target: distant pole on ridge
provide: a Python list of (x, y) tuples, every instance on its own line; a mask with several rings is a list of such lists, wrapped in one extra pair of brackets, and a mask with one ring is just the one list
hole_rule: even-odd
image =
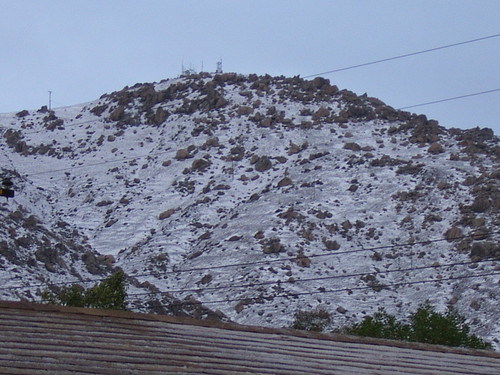
[(48, 110), (51, 111), (51, 97), (52, 91), (48, 91), (49, 95), (49, 97)]

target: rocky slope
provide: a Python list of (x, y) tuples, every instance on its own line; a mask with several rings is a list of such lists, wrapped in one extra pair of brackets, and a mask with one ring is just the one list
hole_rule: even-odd
[(322, 307), (332, 313), (335, 326), (351, 323), (383, 306), (391, 313), (406, 315), (427, 298), (441, 310), (451, 304), (468, 318), (475, 332), (491, 341), (500, 339), (498, 300), (500, 197), (498, 192), (500, 149), (498, 138), (488, 129), (446, 129), (424, 116), (395, 110), (377, 99), (339, 89), (321, 77), (308, 81), (298, 78), (206, 73), (149, 84), (137, 84), (81, 106), (0, 115), (2, 174), (15, 182), (16, 197), (0, 205), (4, 225), (0, 230), (0, 276), (3, 281), (2, 298), (38, 299), (37, 291), (50, 284), (101, 279), (120, 266), (130, 277), (129, 306), (138, 310), (228, 318), (241, 323), (274, 326), (289, 325), (296, 310)]

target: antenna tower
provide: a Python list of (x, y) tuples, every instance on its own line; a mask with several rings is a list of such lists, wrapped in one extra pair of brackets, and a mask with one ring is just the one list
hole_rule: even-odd
[(223, 73), (222, 66), (222, 57), (217, 63), (216, 74), (219, 74)]

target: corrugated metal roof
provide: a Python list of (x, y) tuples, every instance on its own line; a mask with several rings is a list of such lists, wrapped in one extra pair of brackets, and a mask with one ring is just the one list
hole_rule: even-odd
[(7, 374), (186, 374), (361, 374), (440, 374), (487, 374), (500, 375), (500, 353), (446, 348), (442, 347), (296, 331), (285, 329), (271, 329), (163, 316), (116, 311), (73, 308), (16, 302), (0, 302), (0, 374)]

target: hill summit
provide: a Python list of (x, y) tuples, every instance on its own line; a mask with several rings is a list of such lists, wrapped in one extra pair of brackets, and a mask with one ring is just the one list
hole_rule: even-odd
[(135, 310), (232, 320), (241, 323), (269, 326), (289, 326), (295, 311), (322, 308), (330, 312), (336, 327), (355, 322), (381, 307), (402, 317), (427, 299), (441, 310), (451, 305), (468, 318), (476, 333), (492, 341), (500, 337), (500, 312), (497, 307), (499, 275), (499, 140), (490, 129), (447, 129), (421, 115), (396, 110), (375, 98), (340, 89), (327, 80), (249, 75), (200, 73), (154, 83), (137, 84), (101, 97), (92, 103), (50, 110), (43, 108), (0, 115), (2, 175), (12, 181), (17, 195), (0, 206), (0, 270), (2, 298), (39, 300), (41, 290), (76, 282), (87, 286), (119, 267), (129, 276), (129, 307)]

